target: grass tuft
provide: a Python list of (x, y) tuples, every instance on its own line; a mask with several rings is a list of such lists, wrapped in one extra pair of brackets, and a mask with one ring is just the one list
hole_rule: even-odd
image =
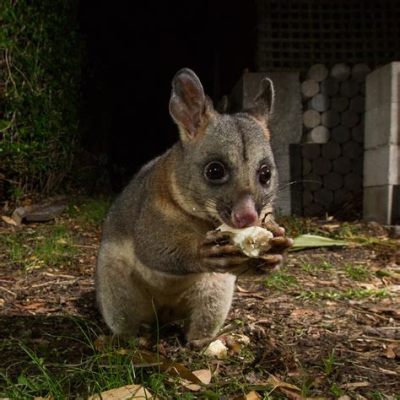
[(289, 287), (297, 287), (298, 283), (297, 279), (293, 276), (281, 271), (279, 271), (272, 273), (264, 282), (264, 283), (267, 288), (278, 290), (284, 290), (288, 288)]

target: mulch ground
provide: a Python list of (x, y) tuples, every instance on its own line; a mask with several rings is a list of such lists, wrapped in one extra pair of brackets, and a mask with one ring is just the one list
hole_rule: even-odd
[[(365, 245), (344, 248), (309, 250), (289, 254), (285, 267), (272, 280), (245, 278), (240, 279), (225, 331), (244, 334), (251, 339), (245, 352), (237, 352), (232, 348), (228, 359), (211, 361), (221, 382), (237, 378), (254, 386), (266, 381), (271, 374), (281, 381), (293, 384), (300, 388), (303, 396), (333, 398), (343, 396), (361, 399), (400, 398), (400, 390), (400, 241), (388, 242), (386, 233), (380, 229), (368, 233), (374, 241)], [(4, 249), (0, 250), (0, 369), (14, 377), (30, 362), (20, 344), (44, 355), (48, 362), (78, 362), (90, 349), (78, 340), (82, 337), (82, 320), (94, 341), (97, 335), (109, 334), (96, 308), (93, 275), (101, 230), (95, 225), (82, 225), (71, 219), (66, 218), (56, 222), (66, 225), (73, 233), (77, 250), (68, 264), (27, 269), (11, 263)], [(162, 332), (159, 349), (164, 356), (183, 361), (187, 365), (193, 353), (181, 347), (173, 331)], [(8, 235), (17, 229), (32, 229), (34, 234), (42, 235), (46, 228), (39, 224), (16, 228), (0, 222), (0, 235)], [(290, 389), (285, 398), (295, 398)]]

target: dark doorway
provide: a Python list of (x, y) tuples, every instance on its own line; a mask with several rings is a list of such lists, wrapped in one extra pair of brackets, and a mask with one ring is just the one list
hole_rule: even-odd
[(177, 131), (168, 114), (168, 104), (171, 80), (176, 71), (183, 67), (192, 68), (199, 76), (208, 94), (216, 101), (224, 94), (229, 92), (245, 68), (254, 69), (256, 38), (256, 10), (254, 1), (187, 1), (177, 0), (165, 2), (136, 2), (126, 1), (97, 3), (82, 1), (80, 15), (81, 29), (85, 44), (84, 54), (82, 128), (84, 146), (107, 165), (113, 189), (118, 191), (144, 162), (161, 153), (177, 140)]

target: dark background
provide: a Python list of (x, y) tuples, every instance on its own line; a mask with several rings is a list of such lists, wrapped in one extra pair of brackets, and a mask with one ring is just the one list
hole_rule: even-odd
[(118, 191), (144, 162), (161, 153), (177, 140), (177, 131), (167, 111), (172, 77), (182, 67), (192, 68), (199, 76), (207, 92), (216, 103), (222, 95), (230, 92), (245, 68), (254, 69), (256, 38), (256, 8), (253, 1), (188, 1), (174, 0), (157, 4), (153, 2), (120, 1), (95, 5), (91, 2), (80, 2), (80, 27), (84, 42), (83, 99), (81, 123), (85, 148), (106, 166), (113, 190)]

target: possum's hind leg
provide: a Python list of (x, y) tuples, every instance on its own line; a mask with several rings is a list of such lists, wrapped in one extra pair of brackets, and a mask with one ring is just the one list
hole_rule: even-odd
[(184, 297), (190, 308), (190, 315), (186, 324), (186, 337), (189, 342), (215, 337), (225, 320), (231, 305), (235, 284), (236, 276), (229, 274), (211, 273), (209, 274), (203, 274), (201, 278), (185, 293)]
[(134, 279), (131, 272), (131, 268), (121, 259), (108, 257), (99, 257), (98, 265), (96, 275), (96, 284), (97, 300), (102, 314), (105, 321), (114, 334), (125, 337), (128, 337), (137, 335), (141, 326), (151, 324), (155, 318), (155, 313), (152, 300)]

